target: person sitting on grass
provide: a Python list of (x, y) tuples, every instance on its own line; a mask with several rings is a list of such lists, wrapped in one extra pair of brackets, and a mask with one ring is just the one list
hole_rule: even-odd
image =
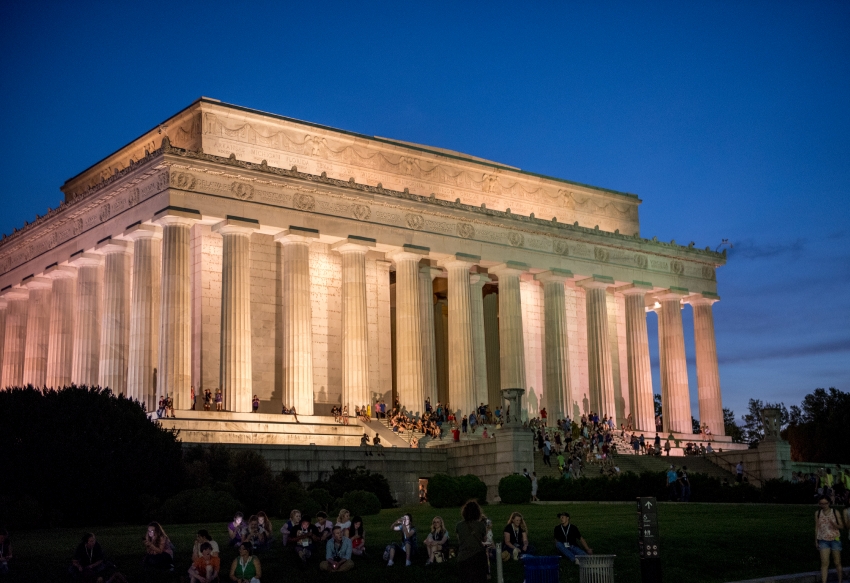
[(229, 545), (232, 547), (238, 547), (243, 540), (246, 528), (244, 521), (244, 516), (242, 512), (236, 512), (232, 521), (227, 526), (229, 537)]
[(351, 520), (350, 538), (352, 545), (352, 554), (359, 556), (365, 556), (365, 531), (362, 518), (359, 516), (354, 516)]
[(258, 518), (256, 515), (252, 515), (248, 520), (243, 540), (251, 543), (255, 552), (266, 549), (268, 548), (267, 539), (264, 530), (260, 528)]
[(211, 553), (213, 557), (219, 557), (219, 547), (216, 541), (214, 541), (207, 530), (203, 529), (197, 531), (196, 540), (193, 547), (192, 558), (193, 561), (199, 558), (202, 553), (200, 546), (205, 543), (209, 543), (212, 549)]
[(13, 558), (12, 551), (12, 547), (8, 531), (4, 528), (0, 527), (0, 575), (4, 575), (9, 573), (9, 561)]
[(396, 552), (404, 552), (406, 560), (405, 566), (410, 566), (412, 557), (416, 550), (417, 538), (417, 533), (410, 514), (405, 514), (391, 525), (392, 529), (400, 532), (401, 536), (401, 543), (397, 543), (389, 546), (385, 552), (384, 559), (388, 561), (386, 566), (393, 566)]
[(297, 529), (297, 527), (300, 523), (301, 519), (301, 510), (293, 509), (290, 514), (290, 520), (281, 527), (280, 531), (282, 535), (282, 543), (285, 548), (288, 544), (292, 544), (293, 540), (289, 540), (290, 534), (294, 533)]
[(555, 546), (559, 552), (572, 562), (578, 564), (577, 556), (588, 555), (592, 555), (593, 551), (588, 545), (582, 536), (578, 528), (570, 523), (570, 514), (566, 512), (562, 512), (557, 515), (560, 522), (554, 529)]
[(341, 526), (334, 526), (332, 537), (326, 544), (326, 559), (320, 563), (320, 570), (327, 572), (343, 572), (351, 570), (354, 566), (351, 556), (352, 552), (352, 544), (350, 539), (344, 536)]
[(312, 555), (314, 544), (319, 538), (316, 527), (312, 524), (308, 516), (302, 516), (301, 520), (292, 536), (294, 536), (296, 553), (302, 564), (306, 564)]
[(76, 549), (69, 572), (75, 580), (87, 581), (95, 582), (100, 576), (101, 572), (105, 570), (105, 566), (104, 555), (100, 544), (96, 540), (94, 533), (85, 533)]
[(257, 514), (258, 525), (264, 536), (264, 540), (267, 548), (270, 547), (275, 538), (272, 535), (272, 523), (269, 517), (264, 511), (259, 511)]
[(220, 557), (212, 555), (213, 547), (209, 542), (205, 542), (200, 545), (201, 555), (194, 559), (192, 566), (188, 570), (190, 578), (190, 583), (211, 583), (217, 579), (220, 571)]
[(350, 534), (351, 520), (351, 516), (349, 510), (342, 508), (339, 512), (335, 526), (340, 526), (342, 529), (344, 537), (348, 538)]
[(259, 582), (262, 575), (261, 564), (259, 559), (253, 555), (253, 549), (251, 543), (244, 542), (238, 546), (238, 557), (233, 560), (230, 571), (230, 580), (236, 583), (255, 583)]
[(432, 521), (431, 529), (424, 543), (428, 553), (427, 566), (435, 562), (442, 562), (444, 558), (444, 548), (449, 538), (449, 533), (445, 527), (443, 519), (436, 515)]
[(314, 525), (318, 536), (318, 542), (323, 545), (332, 537), (333, 522), (328, 519), (327, 513), (321, 511), (316, 514), (316, 521)]
[(145, 567), (164, 570), (173, 570), (173, 556), (174, 550), (171, 542), (161, 526), (158, 522), (151, 522), (148, 526), (146, 534), (143, 541), (146, 552), (143, 563)]
[(503, 544), (502, 561), (518, 560), (525, 554), (533, 553), (528, 538), (528, 528), (521, 513), (517, 512), (513, 512), (510, 516), (508, 523), (503, 531)]

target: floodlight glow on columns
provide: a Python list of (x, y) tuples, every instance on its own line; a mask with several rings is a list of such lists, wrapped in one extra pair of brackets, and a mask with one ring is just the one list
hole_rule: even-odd
[(570, 366), (568, 354), (567, 331), (564, 284), (575, 277), (571, 271), (552, 267), (550, 270), (535, 275), (535, 279), (543, 284), (544, 298), (544, 348), (546, 360), (545, 378), (546, 382), (545, 391), (549, 413), (556, 419), (564, 419), (572, 400), (570, 377)]

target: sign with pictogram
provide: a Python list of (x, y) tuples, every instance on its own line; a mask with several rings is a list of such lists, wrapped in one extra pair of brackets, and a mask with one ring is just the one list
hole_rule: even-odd
[(660, 559), (659, 555), (660, 551), (658, 521), (657, 499), (653, 497), (639, 497), (637, 501), (638, 543), (641, 562), (642, 583), (661, 583)]

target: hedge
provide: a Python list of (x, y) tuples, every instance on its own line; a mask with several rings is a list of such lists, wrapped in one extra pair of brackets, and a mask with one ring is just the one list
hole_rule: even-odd
[(428, 500), (432, 507), (439, 508), (460, 506), (470, 499), (476, 499), (481, 505), (486, 504), (487, 486), (476, 476), (471, 474), (457, 477), (452, 477), (445, 474), (436, 474), (428, 481)]
[(532, 485), (531, 481), (523, 475), (515, 474), (503, 477), (500, 481), (498, 487), (499, 496), (503, 504), (524, 504), (530, 502), (531, 497)]

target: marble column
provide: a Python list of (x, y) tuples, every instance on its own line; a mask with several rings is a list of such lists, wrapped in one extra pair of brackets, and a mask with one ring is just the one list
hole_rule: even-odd
[(536, 275), (535, 279), (542, 282), (544, 295), (544, 344), (547, 404), (549, 417), (556, 420), (563, 419), (567, 416), (569, 405), (572, 401), (566, 315), (565, 282), (573, 278), (573, 274), (567, 270), (552, 268), (551, 270)]
[(51, 291), (52, 283), (49, 279), (42, 277), (31, 277), (23, 284), (29, 291), (27, 326), (27, 335), (25, 348), (24, 369), (23, 381), (24, 385), (31, 385), (37, 388), (43, 388), (46, 384), (47, 365), (49, 344)]
[(439, 400), (437, 371), (435, 317), (433, 287), (433, 280), (442, 273), (441, 269), (434, 268), (429, 265), (421, 265), (419, 272), (419, 281), (422, 347), (423, 357), (423, 381), (425, 396), (435, 409)]
[(231, 217), (213, 226), (212, 230), (222, 235), (221, 331), (220, 354), (220, 386), (226, 411), (245, 413), (252, 411), (252, 342), (250, 264), (250, 235), (259, 227), (258, 223)]
[(590, 399), (590, 409), (601, 417), (615, 417), (616, 424), (616, 406), (608, 329), (607, 302), (607, 289), (614, 283), (610, 277), (594, 276), (577, 283), (586, 291), (586, 306), (588, 357), (588, 375)]
[(3, 298), (7, 302), (5, 328), (3, 367), (0, 379), (0, 388), (23, 386), (24, 364), (27, 332), (28, 298), (29, 294), (26, 289), (16, 287), (4, 293)]
[(160, 311), (159, 363), (157, 377), (158, 382), (157, 395), (173, 398), (174, 410), (189, 410), (191, 406), (191, 339), (190, 228), (200, 217), (200, 213), (180, 209), (168, 208), (155, 215), (154, 221), (162, 227)]
[(687, 301), (691, 304), (693, 311), (696, 358), (698, 392), (700, 424), (707, 424), (712, 434), (716, 436), (725, 434), (715, 335), (712, 305), (720, 298), (712, 294), (704, 293), (698, 296), (692, 296)]
[(135, 399), (144, 404), (147, 411), (155, 411), (157, 404), (157, 374), (159, 346), (160, 309), (161, 293), (161, 249), (162, 229), (156, 225), (141, 224), (136, 225), (125, 231), (124, 236), (133, 241), (132, 285), (130, 307), (130, 324), (127, 390), (128, 397)]
[[(0, 296), (0, 380), (2, 380), (3, 368), (4, 352), (5, 340), (6, 320), (8, 303), (6, 299)], [(0, 389), (2, 389), (3, 385), (0, 385)]]
[(654, 400), (650, 362), (648, 334), (647, 330), (645, 300), (646, 293), (651, 290), (651, 285), (639, 282), (618, 290), (625, 295), (626, 338), (627, 359), (631, 412), (635, 429), (642, 432), (655, 432)]
[(349, 412), (353, 414), (355, 407), (362, 407), (370, 403), (369, 380), (369, 353), (367, 307), (366, 262), (366, 253), (377, 244), (374, 240), (351, 236), (333, 245), (333, 249), (340, 253), (342, 258), (342, 382), (342, 406), (348, 406)]
[(99, 386), (108, 387), (116, 394), (127, 394), (127, 380), (130, 322), (130, 278), (131, 256), (133, 243), (129, 241), (111, 239), (97, 244), (96, 251), (104, 256), (102, 313), (100, 343)]
[(448, 328), (449, 401), (450, 407), (459, 418), (472, 412), (477, 407), (475, 387), (475, 357), (473, 345), (472, 316), (470, 297), (470, 269), (481, 257), (459, 253), (440, 262), (441, 266), (446, 268), (448, 275)]
[(274, 237), (282, 245), (283, 341), (283, 405), (290, 407), (295, 406), (299, 415), (313, 415), (313, 402), (312, 315), (309, 246), (319, 235), (318, 231), (305, 229), (290, 228)]
[(423, 414), (425, 393), (423, 374), (423, 358), (421, 332), (421, 298), (419, 292), (419, 261), (430, 251), (426, 248), (406, 244), (402, 250), (388, 254), (388, 259), (392, 260), (396, 267), (396, 315), (397, 387), (398, 396), (401, 407), (415, 415)]
[[(520, 275), (529, 268), (527, 264), (511, 261), (489, 269), (489, 273), (498, 276), (500, 360), (501, 389), (516, 388), (525, 389), (526, 382), (521, 298), (520, 291)], [(511, 412), (517, 416), (521, 412)]]
[(82, 253), (71, 258), (70, 263), (77, 268), (76, 315), (73, 344), (72, 374), (71, 379), (74, 385), (97, 386), (99, 381), (100, 335), (101, 330), (100, 315), (102, 277), (102, 256), (90, 253)]
[(44, 276), (52, 280), (50, 315), (48, 358), (47, 363), (46, 386), (52, 388), (61, 388), (71, 385), (72, 378), (73, 345), (76, 316), (75, 312), (76, 298), (76, 282), (77, 268), (65, 265), (53, 265), (46, 270)]
[(435, 327), (435, 349), (436, 357), (437, 387), (438, 403), (446, 404), (448, 397), (448, 337), (447, 300), (443, 298), (438, 298), (433, 307)]
[[(659, 365), (660, 393), (660, 397), (662, 408), (661, 412), (662, 418), (662, 431), (666, 433), (670, 432), (668, 415), (665, 409), (665, 403), (669, 403), (668, 395), (667, 368), (667, 364), (664, 357), (663, 326), (663, 316), (660, 302), (655, 302), (653, 306), (649, 311), (654, 312), (657, 317), (657, 327), (658, 343)], [(653, 402), (653, 413), (655, 413), (654, 400)]]
[(472, 339), (474, 358), (474, 403), (477, 407), (482, 403), (486, 405), (489, 401), (488, 391), (487, 362), (487, 356), (484, 319), (483, 286), (492, 281), (487, 274), (475, 273), (470, 276), (470, 304), (472, 324)]
[(665, 432), (693, 434), (690, 403), (686, 357), (681, 312), (681, 301), (687, 290), (676, 288), (671, 288), (656, 296), (661, 305), (660, 338), (663, 347), (661, 351), (663, 355), (663, 370), (667, 400), (662, 402)]
[(500, 360), (498, 303), (499, 299), (497, 293), (490, 293), (483, 297), (483, 305), (485, 336), (487, 370), (488, 398), (486, 402), (490, 405), (492, 411), (502, 404), (500, 372)]

